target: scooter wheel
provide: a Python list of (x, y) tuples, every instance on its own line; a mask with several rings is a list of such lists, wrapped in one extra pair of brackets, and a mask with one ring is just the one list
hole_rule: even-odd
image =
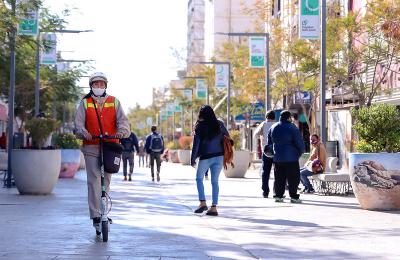
[(103, 242), (107, 242), (108, 240), (108, 221), (102, 221), (102, 232)]

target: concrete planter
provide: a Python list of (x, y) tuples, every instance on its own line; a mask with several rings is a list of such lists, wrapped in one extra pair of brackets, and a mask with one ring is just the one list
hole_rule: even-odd
[(80, 154), (80, 158), (79, 169), (85, 169), (86, 167), (84, 156), (82, 152)]
[(50, 195), (58, 180), (61, 161), (61, 150), (29, 150), (31, 149), (22, 150), (13, 150), (11, 160), (15, 184), (21, 195)]
[(400, 153), (352, 153), (349, 160), (350, 170), (350, 178), (354, 193), (362, 208), (368, 210), (400, 210)]
[(223, 169), (224, 175), (228, 178), (244, 178), (245, 175), (248, 169), (250, 160), (250, 152), (245, 150), (235, 150), (233, 160), (234, 168), (233, 168), (229, 165), (227, 166), (227, 170)]
[(179, 160), (182, 165), (190, 165), (190, 157), (191, 151), (189, 150), (178, 150), (178, 156)]
[(78, 170), (80, 162), (81, 155), (81, 151), (77, 149), (61, 149), (61, 165), (59, 177), (62, 178), (73, 178)]
[(178, 155), (178, 150), (169, 150), (169, 154), (168, 154), (171, 161), (171, 162), (176, 163), (180, 163)]

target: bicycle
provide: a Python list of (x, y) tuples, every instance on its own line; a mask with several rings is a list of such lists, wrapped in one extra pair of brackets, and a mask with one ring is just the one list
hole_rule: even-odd
[(106, 132), (104, 138), (102, 135), (98, 136), (92, 136), (92, 139), (100, 138), (100, 150), (101, 172), (101, 189), (102, 193), (101, 198), (102, 211), (101, 216), (101, 225), (98, 226), (100, 227), (95, 227), (96, 229), (96, 235), (102, 235), (103, 242), (107, 242), (108, 240), (108, 234), (110, 231), (110, 225), (109, 220), (107, 216), (107, 200), (104, 183), (104, 159), (103, 155), (104, 139), (116, 139), (114, 135), (113, 135), (108, 136)]

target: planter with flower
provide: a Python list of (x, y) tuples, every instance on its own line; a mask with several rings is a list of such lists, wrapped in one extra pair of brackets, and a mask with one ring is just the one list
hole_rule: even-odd
[(190, 151), (193, 140), (193, 137), (191, 136), (183, 136), (179, 138), (179, 140), (180, 150), (178, 150), (178, 154), (179, 160), (182, 165), (190, 165), (190, 155), (191, 151)]
[(398, 153), (400, 150), (399, 144), (400, 140), (400, 121), (398, 117), (398, 109), (392, 104), (381, 104), (377, 105), (373, 105), (369, 108), (363, 108), (359, 110), (351, 109), (351, 113), (356, 120), (353, 126), (359, 137), (358, 141), (353, 140), (357, 153), (351, 153), (349, 162), (351, 183), (355, 194), (362, 208), (369, 210), (400, 210), (400, 154)]
[(43, 148), (44, 144), (51, 134), (51, 133), (56, 131), (56, 122), (54, 119), (44, 118), (34, 118), (27, 121), (25, 126), (31, 136), (37, 145), (37, 149), (14, 149), (12, 152), (12, 156), (11, 161), (15, 183), (16, 186), (21, 195), (46, 195), (51, 194), (57, 182), (61, 163), (61, 151), (50, 148)]
[(180, 149), (180, 146), (178, 140), (174, 140), (174, 141), (168, 143), (167, 147), (168, 149), (168, 155), (171, 161), (171, 162), (175, 163), (179, 163), (180, 162), (179, 160), (178, 153), (178, 149)]
[(74, 135), (70, 134), (62, 133), (54, 137), (54, 144), (57, 149), (61, 149), (61, 165), (59, 177), (62, 178), (73, 178), (78, 170), (80, 165), (81, 153), (80, 148), (82, 144), (82, 141), (77, 139)]
[(242, 150), (241, 147), (242, 143), (241, 142), (241, 135), (242, 135), (241, 131), (237, 130), (230, 130), (229, 134), (234, 143), (233, 148), (233, 160), (234, 168), (231, 167), (233, 166), (228, 165), (226, 171), (224, 168), (223, 171), (224, 173), (227, 178), (244, 178), (245, 175), (248, 169), (250, 161), (250, 152), (247, 150)]

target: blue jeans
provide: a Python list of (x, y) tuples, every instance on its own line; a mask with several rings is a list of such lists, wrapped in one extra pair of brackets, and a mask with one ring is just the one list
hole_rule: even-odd
[(196, 180), (199, 197), (199, 200), (206, 200), (204, 191), (204, 187), (203, 180), (205, 173), (208, 169), (210, 169), (212, 189), (212, 204), (217, 204), (218, 202), (219, 187), (218, 183), (218, 179), (223, 166), (223, 156), (217, 156), (219, 157), (214, 157), (209, 159), (199, 160), (197, 165)]
[(144, 155), (140, 155), (139, 158), (139, 168), (141, 164), (140, 161), (142, 161), (142, 165), (144, 166)]
[(305, 168), (301, 168), (300, 171), (301, 183), (306, 187), (309, 189), (311, 189), (313, 188), (312, 185), (307, 177), (316, 174), (316, 173), (310, 171)]

